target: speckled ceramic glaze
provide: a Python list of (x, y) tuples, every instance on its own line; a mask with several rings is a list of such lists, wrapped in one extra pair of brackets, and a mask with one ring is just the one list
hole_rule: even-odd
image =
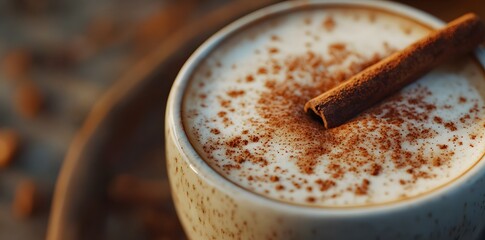
[[(217, 33), (195, 52), (182, 69), (172, 88), (168, 102), (165, 129), (168, 172), (171, 184), (173, 199), (180, 219), (188, 236), (192, 239), (477, 239), (485, 226), (485, 161), (479, 160), (472, 169), (450, 183), (427, 194), (391, 203), (360, 207), (332, 208), (303, 206), (270, 199), (246, 190), (229, 181), (214, 170), (203, 160), (192, 146), (184, 129), (182, 118), (182, 103), (184, 94), (193, 73), (204, 59), (225, 40), (246, 26), (256, 24), (261, 19), (286, 13), (302, 8), (324, 7), (336, 4), (357, 7), (378, 9), (408, 17), (429, 26), (437, 28), (445, 24), (435, 18), (417, 10), (396, 3), (376, 1), (327, 1), (313, 2), (304, 1), (300, 2), (286, 2), (260, 10), (234, 23)], [(476, 55), (482, 66), (485, 61), (485, 54), (478, 49)]]

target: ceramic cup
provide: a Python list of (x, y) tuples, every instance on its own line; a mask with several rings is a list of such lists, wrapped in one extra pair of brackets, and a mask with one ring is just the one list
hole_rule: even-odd
[[(168, 171), (174, 203), (185, 231), (190, 239), (477, 239), (485, 225), (485, 161), (480, 160), (472, 168), (459, 178), (439, 189), (418, 197), (382, 205), (350, 208), (321, 208), (296, 205), (273, 200), (246, 190), (229, 181), (210, 167), (193, 148), (184, 129), (181, 113), (183, 97), (191, 76), (200, 63), (204, 59), (226, 39), (246, 26), (255, 24), (258, 20), (302, 8), (323, 7), (334, 4), (378, 9), (404, 16), (435, 28), (443, 26), (443, 22), (421, 11), (395, 3), (380, 1), (304, 1), (300, 2), (286, 2), (271, 6), (253, 13), (233, 23), (216, 34), (206, 42), (194, 53), (181, 70), (172, 88), (167, 106), (165, 133)], [(483, 62), (484, 54), (477, 50), (476, 57)]]

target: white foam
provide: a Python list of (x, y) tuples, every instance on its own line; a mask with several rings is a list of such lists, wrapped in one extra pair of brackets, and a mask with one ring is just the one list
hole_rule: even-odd
[[(268, 20), (244, 30), (221, 45), (198, 67), (187, 90), (183, 109), (184, 125), (192, 144), (209, 165), (225, 177), (244, 188), (267, 197), (298, 204), (339, 207), (386, 203), (423, 194), (444, 185), (463, 174), (484, 155), (485, 144), (484, 75), (478, 64), (470, 59), (462, 59), (439, 68), (403, 90), (398, 97), (384, 102), (375, 109), (363, 114), (353, 121), (325, 135), (314, 124), (310, 130), (315, 131), (315, 136), (337, 136), (343, 143), (331, 145), (330, 139), (305, 139), (308, 129), (300, 130), (297, 124), (282, 121), (278, 126), (271, 123), (271, 116), (283, 117), (303, 111), (304, 100), (298, 110), (287, 110), (303, 99), (310, 99), (308, 87), (329, 79), (342, 72), (347, 77), (375, 56), (387, 56), (391, 49), (401, 49), (428, 33), (429, 29), (413, 21), (386, 13), (368, 10), (330, 8), (326, 9), (303, 10)], [(408, 116), (385, 116), (389, 108), (401, 111), (413, 110), (415, 117), (429, 115), (427, 119), (412, 119)], [(399, 133), (400, 138), (391, 142), (391, 147), (386, 150), (380, 139), (388, 132)], [(261, 98), (271, 95), (278, 105), (270, 111), (262, 106)], [(410, 133), (416, 133), (417, 127), (431, 132), (416, 139), (404, 137)], [(306, 163), (307, 154), (316, 152), (318, 157)], [(344, 174), (336, 176), (336, 167), (338, 163)], [(396, 148), (400, 148), (402, 160), (396, 159)], [(374, 163), (380, 167), (373, 173), (369, 169)], [(312, 161), (311, 171), (301, 170)], [(397, 124), (391, 120), (404, 119), (404, 123)], [(342, 54), (339, 64), (331, 63)], [(331, 44), (336, 45), (336, 54), (332, 52)], [(285, 94), (269, 94), (277, 90)], [(284, 99), (290, 91), (292, 98)], [(358, 147), (371, 153), (366, 155)], [(320, 149), (331, 146), (330, 151)], [(419, 102), (412, 102), (417, 95)], [(302, 63), (306, 66), (294, 66)], [(271, 90), (271, 84), (277, 87)]]

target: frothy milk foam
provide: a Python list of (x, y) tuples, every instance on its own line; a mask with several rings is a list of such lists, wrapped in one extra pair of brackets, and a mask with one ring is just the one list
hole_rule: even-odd
[(421, 195), (438, 188), (459, 177), (481, 159), (485, 151), (484, 131), (485, 127), (485, 77), (480, 65), (470, 58), (463, 58), (439, 67), (415, 83), (340, 127), (324, 131), (322, 123), (303, 112), (305, 102), (334, 86), (373, 63), (397, 50), (401, 49), (430, 32), (426, 27), (406, 18), (377, 10), (333, 7), (329, 8), (301, 10), (265, 20), (243, 30), (226, 41), (207, 57), (196, 70), (186, 91), (183, 107), (184, 126), (193, 146), (211, 167), (231, 181), (248, 190), (272, 199), (303, 205), (330, 207), (343, 207), (382, 204)]

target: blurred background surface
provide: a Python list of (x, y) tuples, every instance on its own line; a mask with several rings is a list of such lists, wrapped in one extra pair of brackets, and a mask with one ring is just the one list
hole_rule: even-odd
[[(46, 235), (55, 185), (63, 162), (76, 134), (101, 150), (88, 147), (80, 148), (89, 156), (80, 156), (76, 159), (99, 159), (101, 171), (94, 177), (93, 171), (85, 170), (84, 177), (94, 179), (96, 193), (84, 194), (86, 189), (78, 189), (80, 202), (89, 199), (97, 203), (83, 210), (88, 214), (72, 217), (87, 224), (83, 227), (75, 227), (70, 233), (78, 236), (81, 231), (85, 234), (78, 239), (185, 239), (175, 217), (164, 172), (162, 126), (164, 104), (170, 85), (183, 62), (198, 45), (214, 32), (231, 21), (253, 10), (278, 1), (274, 0), (105, 0), (0, 0), (0, 239), (44, 239)], [(401, 2), (423, 10), (447, 21), (472, 10), (485, 19), (485, 2), (481, 0), (431, 0), (427, 1), (403, 0)], [(91, 132), (80, 131), (88, 114), (104, 93), (126, 78), (133, 78), (138, 87), (129, 94), (121, 94), (124, 100), (104, 105), (118, 109), (105, 116), (105, 123)], [(68, 223), (77, 226), (76, 220)]]

